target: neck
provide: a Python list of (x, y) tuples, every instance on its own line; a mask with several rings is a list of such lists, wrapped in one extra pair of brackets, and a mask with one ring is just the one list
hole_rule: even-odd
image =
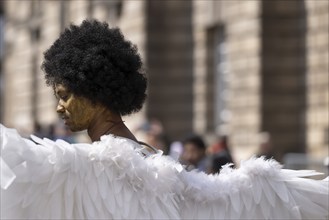
[(103, 135), (108, 134), (112, 131), (111, 126), (114, 130), (114, 124), (120, 121), (122, 121), (120, 115), (112, 113), (111, 111), (107, 110), (102, 110), (104, 111), (99, 111), (97, 115), (94, 118), (87, 130), (89, 136), (93, 142), (96, 141), (100, 140), (100, 137)]
[(134, 136), (125, 125), (122, 120), (121, 115), (112, 112), (106, 109), (102, 111), (99, 111), (97, 115), (95, 116), (93, 121), (91, 122), (89, 127), (87, 130), (88, 134), (92, 141), (92, 142), (97, 141), (99, 141), (102, 135), (111, 134), (115, 136), (119, 136), (127, 138), (136, 141), (136, 139)]

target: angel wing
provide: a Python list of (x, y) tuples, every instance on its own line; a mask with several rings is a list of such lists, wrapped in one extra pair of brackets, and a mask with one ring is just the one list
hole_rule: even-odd
[[(156, 161), (165, 165), (158, 169), (140, 155), (141, 147), (136, 143), (127, 139), (110, 136), (103, 136), (101, 141), (90, 144), (80, 144), (72, 145), (60, 140), (54, 142), (47, 139), (42, 140), (36, 137), (32, 137), (37, 144), (29, 140), (21, 138), (15, 130), (6, 128), (1, 125), (1, 218), (8, 219), (179, 219), (177, 197), (173, 190), (179, 181), (176, 170), (171, 166), (165, 166), (166, 162), (160, 160)], [(151, 157), (148, 161), (154, 161)]]
[(34, 142), (21, 138), (15, 130), (7, 129), (1, 125), (1, 218), (24, 219), (28, 218), (51, 219), (134, 219), (138, 218), (143, 219), (237, 219), (241, 218), (250, 219), (318, 219), (328, 217), (328, 181), (317, 181), (300, 177), (311, 176), (318, 173), (310, 171), (301, 171), (283, 170), (276, 161), (265, 161), (261, 158), (253, 159), (243, 162), (241, 168), (236, 170), (225, 167), (220, 175), (208, 175), (201, 173), (184, 171), (181, 165), (159, 153), (145, 157), (140, 155), (148, 154), (136, 143), (127, 139), (111, 136), (102, 136), (101, 141), (90, 144), (76, 144), (72, 145), (60, 140), (54, 142), (50, 140), (33, 137)]
[(182, 179), (185, 183), (186, 189), (183, 194), (185, 202), (181, 203), (181, 217), (184, 219), (194, 219), (198, 218), (203, 219), (328, 219), (329, 199), (329, 184), (328, 179), (320, 181), (304, 178), (320, 174), (314, 171), (304, 170), (298, 171), (281, 169), (281, 165), (274, 160), (265, 161), (264, 158), (252, 158), (243, 162), (238, 170), (234, 170), (226, 165), (219, 175), (207, 175), (203, 173), (192, 172), (190, 173), (182, 173)]

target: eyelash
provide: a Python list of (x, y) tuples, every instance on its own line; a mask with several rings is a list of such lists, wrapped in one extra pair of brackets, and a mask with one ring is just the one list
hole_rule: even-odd
[(67, 100), (68, 96), (67, 95), (66, 96), (62, 96), (59, 98), (65, 101)]
[(59, 96), (55, 94), (55, 96), (57, 100), (61, 99), (65, 101), (68, 99), (68, 95), (63, 96)]

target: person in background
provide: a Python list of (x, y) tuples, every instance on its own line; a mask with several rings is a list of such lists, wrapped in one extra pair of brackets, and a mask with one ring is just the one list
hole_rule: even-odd
[(143, 123), (143, 124), (136, 129), (135, 132), (142, 132), (146, 143), (155, 148), (162, 151), (164, 155), (168, 155), (169, 151), (169, 142), (165, 132), (165, 130), (162, 123), (159, 119), (155, 118), (151, 118)]
[(52, 125), (51, 126), (52, 132), (50, 132), (50, 136), (52, 136), (52, 140), (55, 140), (60, 139), (64, 140), (69, 143), (74, 143), (76, 142), (73, 134), (65, 124), (61, 121), (58, 121)]
[(193, 134), (187, 137), (182, 141), (183, 145), (183, 151), (180, 159), (182, 163), (182, 164), (186, 165), (186, 170), (191, 170), (196, 169), (199, 171), (207, 172), (207, 166), (208, 163), (206, 155), (206, 146), (203, 139), (198, 135)]
[(208, 153), (210, 154), (210, 166), (208, 172), (209, 173), (219, 173), (222, 168), (223, 165), (230, 164), (234, 167), (234, 162), (231, 155), (228, 143), (228, 136), (226, 135), (222, 135), (224, 136), (220, 136), (217, 142), (209, 147)]
[(38, 137), (43, 137), (47, 136), (47, 133), (42, 125), (38, 122), (34, 122), (34, 126), (33, 131), (34, 129), (34, 135)]

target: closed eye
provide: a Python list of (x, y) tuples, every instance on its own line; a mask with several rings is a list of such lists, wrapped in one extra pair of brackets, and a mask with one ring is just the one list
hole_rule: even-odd
[(67, 101), (68, 97), (68, 95), (64, 95), (66, 96), (60, 96), (58, 97), (64, 101)]
[(61, 100), (60, 99), (64, 101), (68, 101), (67, 100), (69, 97), (69, 95), (62, 95), (55, 93), (54, 94), (54, 95), (57, 100)]

